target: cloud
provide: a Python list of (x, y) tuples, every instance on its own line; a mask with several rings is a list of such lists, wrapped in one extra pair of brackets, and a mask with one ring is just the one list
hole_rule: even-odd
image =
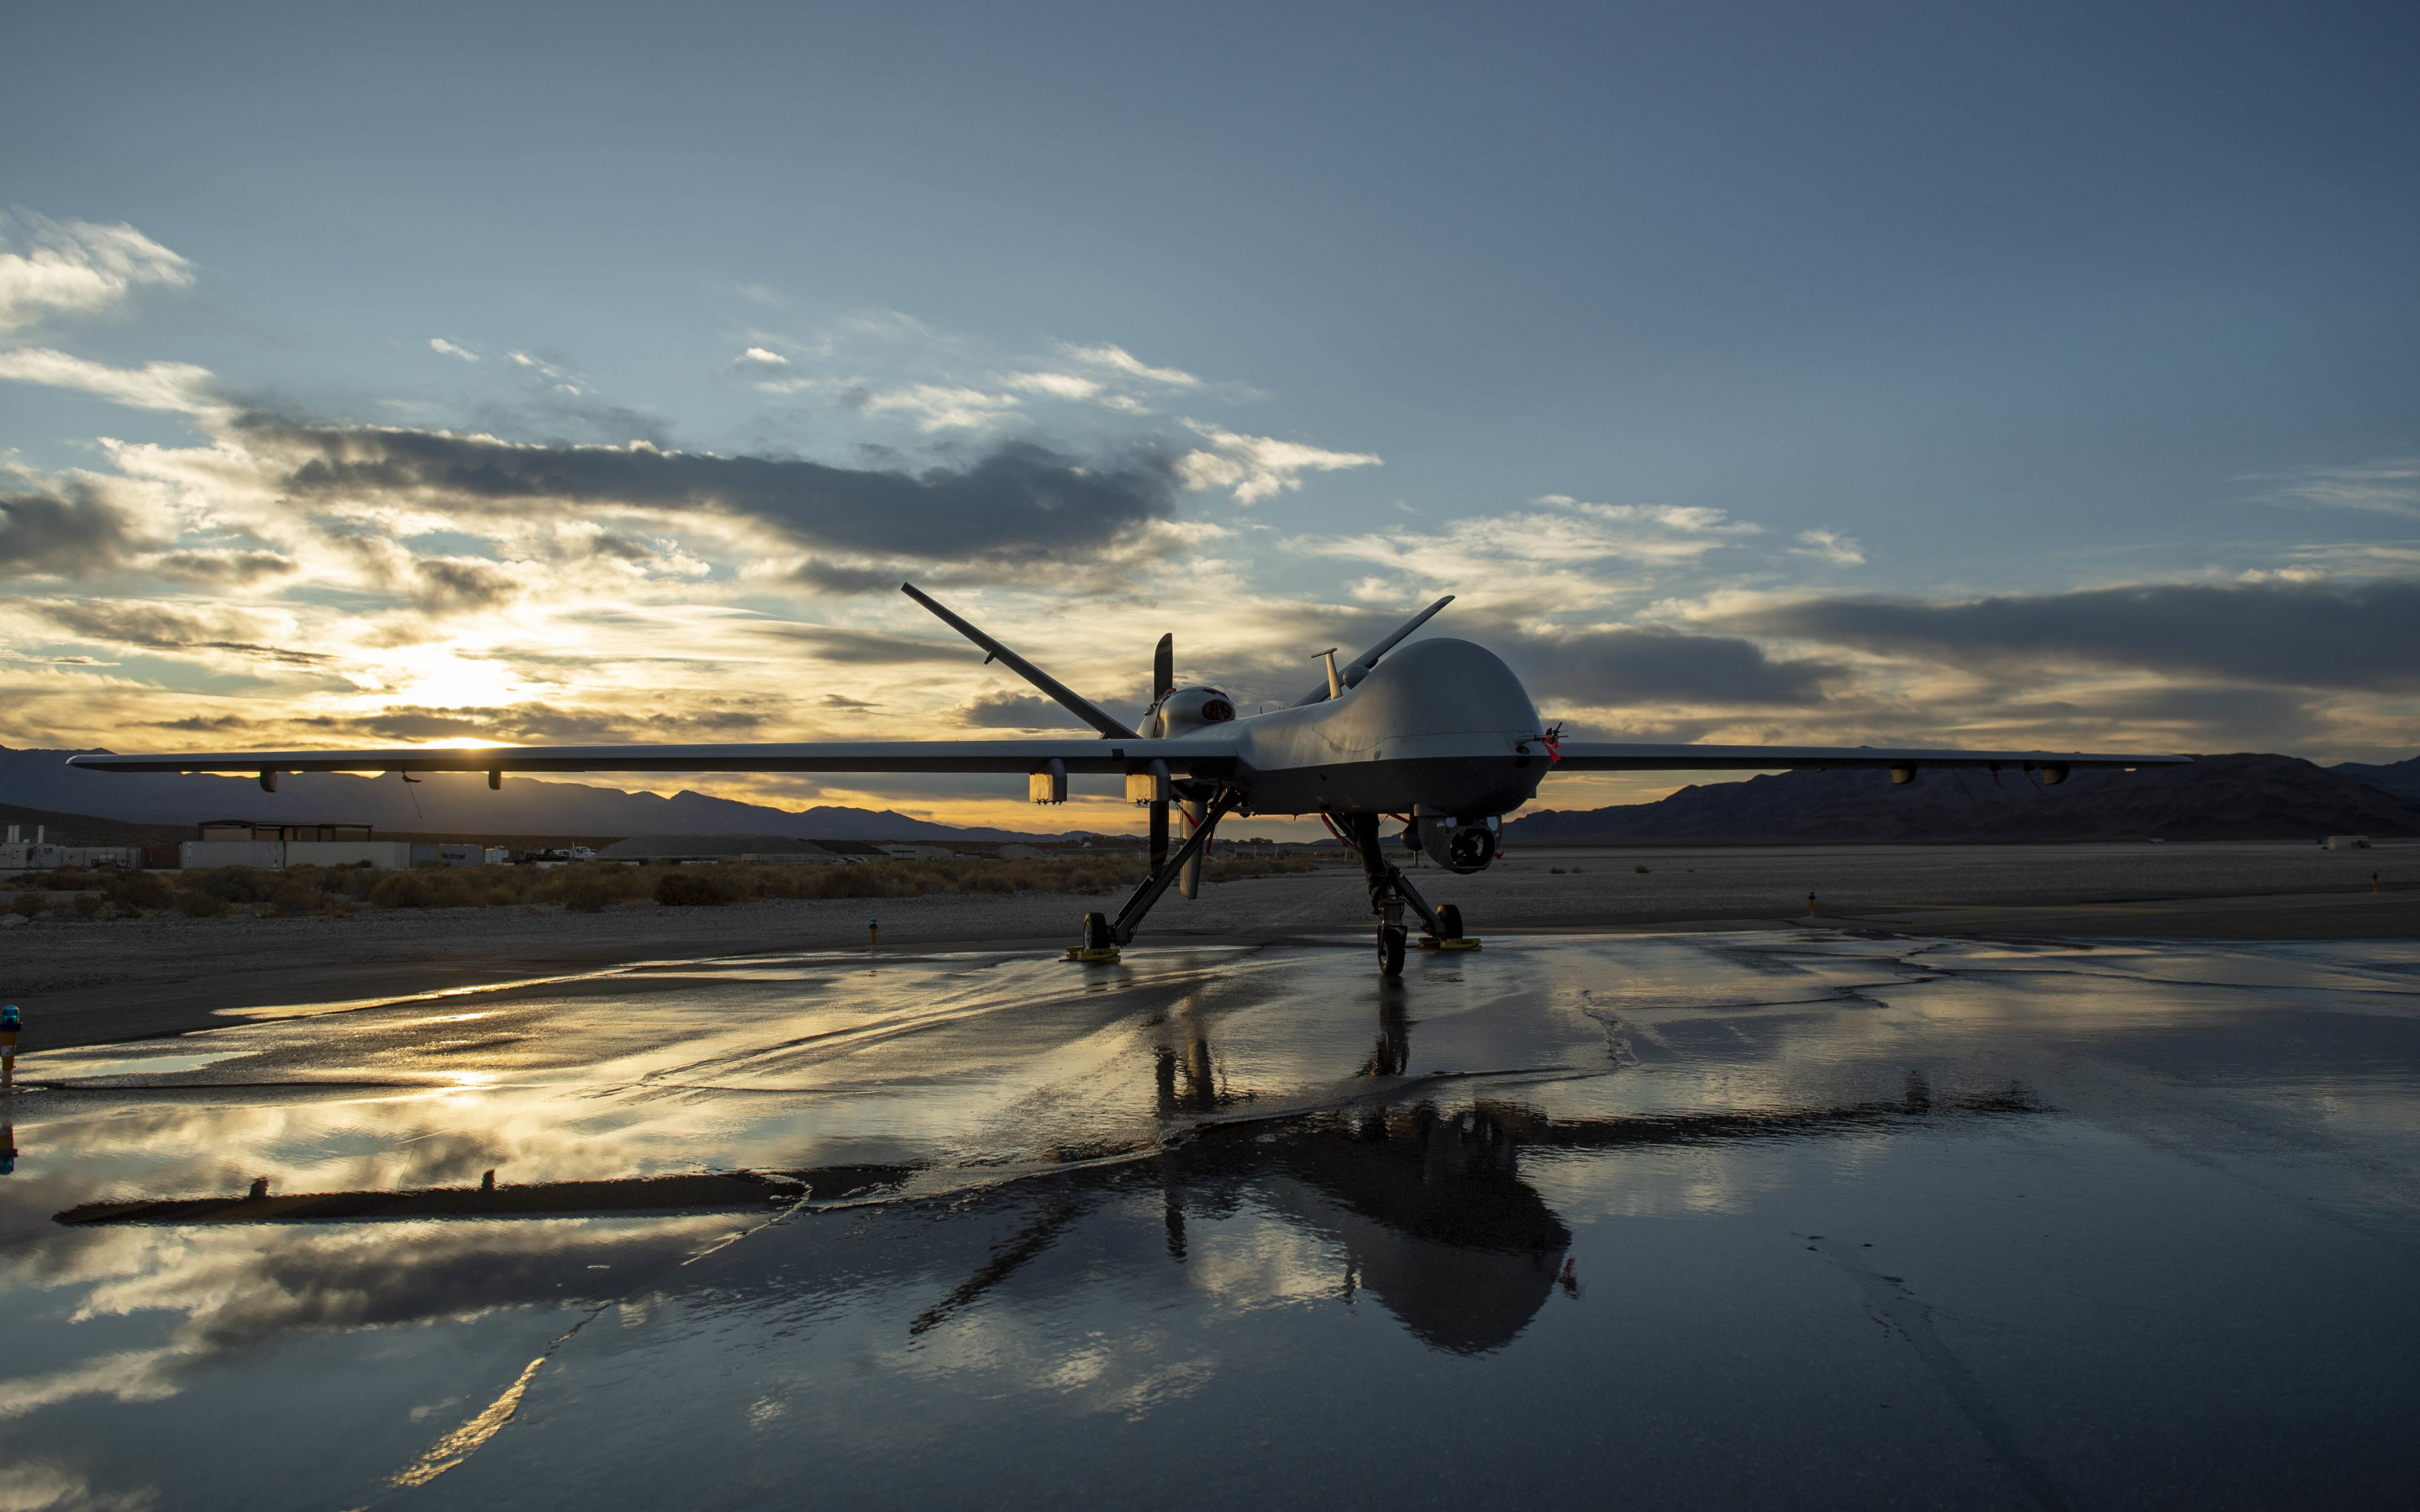
[(2270, 501), (2307, 507), (2340, 508), (2420, 517), (2420, 457), (2380, 459), (2360, 466), (2315, 468), (2279, 474), (2252, 475), (2244, 481), (2276, 482), (2283, 486), (2264, 497)]
[(0, 576), (47, 575), (72, 576), (100, 571), (116, 563), (133, 546), (135, 532), (127, 515), (85, 487), (71, 487), (61, 493), (0, 494)]
[(166, 652), (219, 651), (246, 658), (300, 667), (319, 666), (335, 659), (328, 655), (293, 650), (267, 643), (279, 627), (264, 618), (228, 606), (215, 605), (189, 608), (173, 604), (101, 599), (15, 600), (18, 609), (81, 640)]
[(811, 645), (818, 660), (839, 663), (894, 665), (927, 663), (965, 663), (976, 660), (976, 649), (967, 642), (783, 622), (766, 622), (753, 627), (759, 634)]
[(2238, 682), (2319, 688), (2420, 689), (2420, 579), (2392, 579), (2361, 584), (2273, 581), (2246, 583), (2147, 585), (1947, 603), (1871, 597), (1817, 597), (1700, 614), (1701, 623), (1738, 633), (1792, 639), (1959, 664), (1979, 661), (2140, 669)]
[(452, 356), (467, 363), (477, 363), (482, 360), (475, 352), (442, 337), (429, 338), (428, 345), (432, 350), (443, 355)]
[(297, 572), (301, 564), (296, 559), (272, 550), (209, 548), (174, 550), (145, 559), (142, 566), (159, 575), (194, 582), (240, 586)]
[(1091, 346), (1062, 345), (1061, 349), (1064, 355), (1076, 361), (1123, 375), (1174, 388), (1199, 388), (1202, 381), (1194, 375), (1173, 367), (1156, 368), (1144, 363), (1121, 347), (1109, 343)]
[(115, 306), (140, 285), (189, 286), (194, 278), (189, 261), (126, 224), (104, 225), (77, 221), (56, 222), (28, 212), (0, 217), (0, 330), (19, 329), (54, 314), (90, 314)]
[(1838, 565), (1859, 565), (1866, 562), (1861, 544), (1854, 538), (1826, 530), (1810, 530), (1798, 533), (1799, 546), (1788, 549), (1788, 554), (1820, 561)]
[(738, 362), (744, 363), (771, 367), (786, 367), (790, 365), (789, 359), (762, 346), (752, 346), (744, 350)]
[(153, 722), (151, 728), (218, 737), (290, 739), (301, 733), (334, 741), (373, 742), (472, 739), (505, 744), (606, 744), (665, 739), (668, 733), (743, 735), (764, 727), (769, 717), (765, 710), (729, 707), (686, 709), (670, 715), (524, 702), (506, 705), (449, 708), (397, 704), (368, 712), (257, 719), (233, 715), (199, 716)]
[(85, 393), (133, 408), (204, 415), (226, 414), (230, 409), (213, 394), (214, 377), (209, 370), (187, 363), (153, 362), (139, 369), (120, 369), (50, 348), (31, 347), (0, 351), (0, 378)]
[(1012, 395), (988, 393), (975, 389), (919, 383), (903, 389), (866, 394), (858, 407), (871, 412), (897, 411), (912, 417), (920, 433), (929, 433), (950, 428), (986, 429), (1017, 408), (1019, 401)]
[(1823, 679), (1839, 669), (1815, 660), (1776, 661), (1751, 640), (1630, 627), (1616, 627), (1559, 636), (1492, 635), (1483, 638), (1505, 656), (1539, 697), (1595, 707), (1650, 704), (1663, 706), (1807, 705), (1822, 700)]
[(823, 593), (845, 595), (894, 592), (903, 577), (900, 570), (888, 566), (865, 566), (833, 563), (820, 558), (809, 557), (801, 562), (789, 575), (792, 580)]
[(1071, 400), (1089, 400), (1101, 393), (1104, 389), (1102, 383), (1076, 375), (1057, 372), (1040, 371), (1014, 374), (1001, 380), (1008, 386), (1021, 391)]
[(376, 427), (326, 427), (255, 421), (241, 434), (290, 460), (281, 485), (295, 498), (328, 504), (410, 506), (441, 512), (518, 513), (620, 507), (660, 514), (714, 516), (757, 524), (805, 548), (935, 561), (1054, 557), (1093, 551), (1173, 513), (1172, 488), (1166, 466), (1140, 450), (1106, 466), (1086, 464), (1030, 443), (1004, 443), (966, 467), (906, 471), (845, 469), (814, 462), (664, 451), (649, 444), (567, 446), (506, 442), (491, 437)]
[(1174, 464), (1178, 477), (1191, 489), (1229, 488), (1237, 502), (1249, 506), (1282, 491), (1299, 490), (1301, 473), (1308, 471), (1333, 471), (1382, 465), (1376, 455), (1333, 452), (1298, 443), (1240, 434), (1195, 422), (1186, 424), (1209, 443), (1209, 449), (1188, 452)]
[(553, 392), (578, 396), (589, 394), (588, 388), (561, 367), (525, 352), (513, 349), (505, 354), (510, 363), (548, 379)]
[[(116, 1491), (96, 1489), (85, 1476), (51, 1460), (22, 1459), (0, 1470), (0, 1508), (8, 1512), (151, 1512), (158, 1500), (157, 1489), (149, 1486)], [(99, 1365), (76, 1367), (36, 1381), (67, 1384), (47, 1399), (61, 1399), (112, 1389), (115, 1361), (149, 1359), (149, 1354), (111, 1356)], [(12, 1415), (21, 1408), (18, 1381), (0, 1389), (0, 1415)], [(119, 1392), (120, 1399), (147, 1399)], [(76, 1388), (85, 1381), (93, 1381), (89, 1391)]]
[(520, 595), (523, 587), (518, 579), (503, 565), (482, 558), (459, 557), (416, 557), (410, 563), (413, 580), (410, 600), (426, 613), (490, 609), (505, 605)]
[(1536, 508), (1457, 519), (1426, 533), (1405, 530), (1301, 541), (1300, 550), (1383, 565), (1401, 578), (1374, 577), (1356, 585), (1356, 596), (1379, 600), (1402, 596), (1404, 577), (1429, 590), (1444, 588), (1467, 596), (1464, 609), (1491, 609), (1528, 616), (1596, 608), (1648, 585), (1637, 574), (1687, 567), (1761, 531), (1755, 523), (1732, 520), (1720, 509), (1660, 504), (1605, 505), (1550, 494), (1535, 501)]
[(1003, 693), (981, 696), (955, 711), (956, 723), (974, 728), (1030, 730), (1037, 729), (1089, 728), (1053, 701), (1043, 697)]

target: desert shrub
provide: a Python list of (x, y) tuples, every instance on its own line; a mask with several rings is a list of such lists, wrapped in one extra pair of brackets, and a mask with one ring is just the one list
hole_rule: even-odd
[(291, 868), (281, 874), (284, 879), (272, 893), (271, 903), (286, 911), (275, 900), (289, 886), (299, 887), (317, 895), (311, 908), (299, 911), (316, 911), (323, 905), (322, 900), (335, 897), (366, 902), (380, 880), (380, 873), (367, 866), (348, 865), (333, 867), (307, 865)]
[(41, 891), (27, 890), (17, 893), (9, 904), (9, 911), (30, 919), (43, 912), (48, 905), (47, 896)]
[(229, 903), (253, 903), (269, 902), (283, 878), (279, 872), (241, 866), (228, 866), (184, 872), (181, 875), (182, 889), (215, 896)]
[(1210, 860), (1204, 867), (1204, 878), (1211, 883), (1222, 883), (1262, 876), (1306, 873), (1317, 870), (1318, 862), (1305, 856), (1264, 856)]
[(111, 879), (122, 874), (117, 868), (88, 868), (63, 866), (52, 870), (32, 880), (35, 885), (51, 891), (73, 891), (98, 889), (105, 887)]
[(132, 911), (160, 908), (166, 905), (176, 890), (170, 881), (160, 873), (147, 871), (119, 873), (109, 880), (106, 888), (107, 898), (121, 908)]
[(920, 896), (926, 890), (911, 863), (872, 863), (857, 865), (817, 867), (811, 896), (825, 898), (889, 898)]
[(107, 901), (101, 892), (79, 892), (73, 899), (73, 905), (78, 914), (88, 918), (98, 916), (107, 904)]
[(289, 879), (275, 889), (271, 902), (273, 911), (282, 916), (297, 916), (318, 912), (323, 907), (322, 895), (317, 888), (306, 886), (301, 879)]
[(175, 903), (180, 912), (191, 918), (209, 918), (226, 914), (231, 906), (228, 901), (215, 893), (196, 888), (187, 888), (177, 893)]
[(610, 862), (587, 862), (566, 867), (513, 869), (513, 882), (525, 902), (558, 903), (576, 912), (599, 912), (626, 900), (644, 897), (650, 888), (644, 869)]
[(1063, 859), (1001, 861), (994, 859), (876, 862), (845, 866), (790, 867), (783, 870), (812, 874), (797, 878), (796, 889), (781, 895), (831, 898), (910, 897), (939, 893), (1004, 893), (1029, 890), (1085, 894), (1096, 894), (1129, 887), (1140, 881), (1147, 869), (1140, 857), (1104, 856)]
[(573, 882), (560, 890), (560, 901), (567, 910), (587, 913), (598, 913), (623, 901), (624, 894), (597, 879), (582, 878)]
[[(1148, 868), (1140, 856), (1103, 855), (1006, 861), (989, 856), (936, 860), (867, 862), (845, 865), (782, 863), (725, 863), (686, 870), (689, 875), (710, 876), (736, 898), (882, 899), (944, 894), (1004, 894), (1030, 890), (1094, 895), (1123, 891), (1140, 883)], [(1320, 860), (1306, 856), (1216, 858), (1205, 867), (1206, 879), (1218, 883), (1266, 875), (1301, 873), (1317, 870)]]
[(665, 872), (656, 883), (652, 891), (656, 901), (663, 906), (721, 906), (733, 902), (738, 890), (710, 872), (684, 868)]
[(507, 905), (520, 902), (506, 881), (491, 873), (500, 869), (435, 866), (387, 873), (370, 889), (368, 901), (381, 907), (432, 908)]

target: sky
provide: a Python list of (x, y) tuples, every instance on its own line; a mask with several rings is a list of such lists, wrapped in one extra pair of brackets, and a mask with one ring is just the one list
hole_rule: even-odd
[[(0, 744), (127, 750), (419, 743), (1010, 737), (1075, 726), (896, 592), (911, 579), (1098, 702), (1138, 710), (1157, 635), (1175, 633), (1179, 672), (1257, 705), (1298, 697), (1328, 645), (1358, 649), (1441, 594), (1460, 596), (1426, 631), (1485, 643), (1522, 673), (1544, 715), (1586, 738), (2292, 752), (2323, 761), (2403, 759), (2420, 735), (2420, 12), (2408, 6), (981, 6), (58, 7), (7, 3), (0, 98)], [(1056, 811), (1030, 809), (1016, 779), (704, 777), (657, 786), (1025, 827), (1134, 827), (1108, 784)], [(1577, 809), (1660, 795), (1681, 778), (1556, 778), (1539, 805)]]

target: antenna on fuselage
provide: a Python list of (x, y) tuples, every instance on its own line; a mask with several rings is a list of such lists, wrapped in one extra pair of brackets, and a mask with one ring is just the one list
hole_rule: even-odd
[(903, 583), (902, 591), (989, 654), (986, 659), (998, 659), (1109, 739), (1138, 739), (1136, 732), (1098, 706), (1079, 695), (909, 583)]
[(1326, 687), (1312, 689), (1291, 706), (1299, 707), (1341, 696), (1342, 689), (1357, 686), (1380, 658), (1450, 603), (1455, 595), (1443, 596), (1413, 617), (1345, 667), (1340, 676), (1334, 666), (1333, 652), (1323, 654), (1328, 657), (1328, 681)]

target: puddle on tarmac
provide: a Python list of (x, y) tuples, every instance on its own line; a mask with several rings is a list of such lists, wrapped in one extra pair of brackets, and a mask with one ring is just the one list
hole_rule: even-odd
[(2420, 1356), (2420, 953), (2402, 946), (1974, 945), (1800, 933), (1519, 940), (1380, 983), (1360, 949), (1140, 950), (1112, 969), (1016, 954), (662, 962), (625, 974), (258, 1020), (174, 1041), (24, 1057), (0, 1198), (0, 1505), (344, 1506), (383, 1499), (706, 1505), (1057, 1500), (1171, 1503), (1597, 1499), (1610, 1483), (1647, 1502), (2119, 1501), (2144, 1476), (2188, 1502), (2267, 1487), (2286, 1501), (2407, 1489)]

